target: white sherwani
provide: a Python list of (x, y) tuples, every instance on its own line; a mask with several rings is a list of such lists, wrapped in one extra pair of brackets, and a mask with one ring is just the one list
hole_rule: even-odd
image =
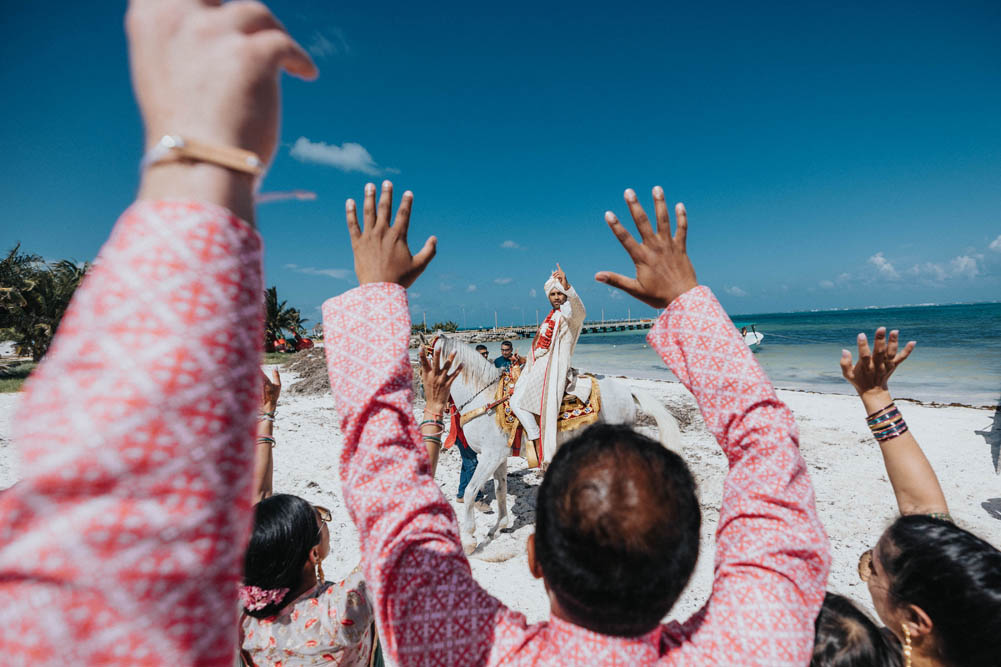
[[(567, 301), (553, 313), (554, 324), (551, 345), (547, 348), (533, 348), (529, 353), (525, 367), (518, 380), (511, 403), (524, 427), (529, 439), (536, 439), (540, 435), (536, 431), (533, 415), (540, 415), (542, 444), (547, 460), (555, 451), (557, 430), (556, 425), (558, 411), (569, 381), (575, 380), (571, 375), (571, 358), (586, 316), (586, 311), (574, 288), (566, 289)], [(539, 335), (547, 333), (548, 324), (544, 322), (540, 327)], [(532, 419), (520, 418), (525, 412), (527, 417)]]

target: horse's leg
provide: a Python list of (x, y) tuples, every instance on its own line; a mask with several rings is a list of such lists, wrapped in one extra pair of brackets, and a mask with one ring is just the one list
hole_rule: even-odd
[(477, 465), (473, 475), (465, 490), (464, 499), (465, 518), (462, 526), (461, 537), (464, 549), (468, 555), (476, 547), (475, 530), (475, 510), (474, 506), (475, 500), (484, 485), (502, 461), (506, 461), (507, 447), (502, 448), (485, 449), (479, 453)]
[(493, 537), (499, 529), (504, 529), (509, 528), (511, 524), (511, 520), (508, 512), (506, 500), (507, 486), (507, 458), (506, 455), (494, 472), (493, 475), (495, 482), (495, 488), (498, 505), (498, 517), (496, 522), (489, 532), (489, 536)]

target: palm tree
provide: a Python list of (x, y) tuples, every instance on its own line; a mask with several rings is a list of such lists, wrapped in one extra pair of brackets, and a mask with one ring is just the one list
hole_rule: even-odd
[(279, 339), (284, 337), (284, 331), (303, 334), (306, 332), (303, 326), (304, 321), (297, 309), (287, 306), (287, 301), (278, 299), (276, 286), (272, 286), (265, 291), (265, 348), (268, 352), (274, 349), (274, 343)]
[(89, 264), (77, 264), (66, 259), (50, 264), (44, 262), (36, 255), (24, 255), (19, 253), (19, 246), (15, 246), (0, 263), (0, 326), (7, 328), (12, 335), (20, 354), (30, 354), (34, 361), (38, 361), (47, 351), (76, 289), (89, 269)]

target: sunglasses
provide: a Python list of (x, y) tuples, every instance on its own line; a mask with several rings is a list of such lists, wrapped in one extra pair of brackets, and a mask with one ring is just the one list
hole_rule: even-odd
[(323, 524), (329, 523), (332, 519), (332, 515), (330, 510), (321, 506), (315, 505), (313, 507), (321, 523), (318, 529), (317, 539), (323, 538), (322, 537)]
[(875, 569), (873, 565), (873, 554), (874, 550), (871, 547), (861, 554), (858, 563), (858, 573), (861, 581), (868, 582), (875, 573)]

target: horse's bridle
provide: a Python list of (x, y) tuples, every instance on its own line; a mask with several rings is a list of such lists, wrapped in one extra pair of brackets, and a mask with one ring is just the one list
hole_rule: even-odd
[[(483, 387), (476, 392), (460, 406), (456, 407), (456, 412), (461, 414), (462, 410), (474, 399), (484, 391), (488, 389), (499, 381), (499, 377), (498, 380), (494, 380)], [(434, 347), (439, 337), (436, 333), (424, 347), (426, 355), (431, 356), (433, 353)]]

